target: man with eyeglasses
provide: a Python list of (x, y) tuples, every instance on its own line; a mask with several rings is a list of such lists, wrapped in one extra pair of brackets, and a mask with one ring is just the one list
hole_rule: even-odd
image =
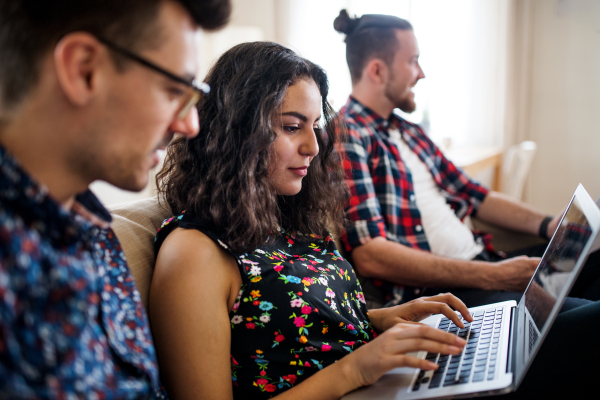
[(109, 225), (110, 215), (88, 189), (90, 182), (100, 179), (124, 189), (138, 191), (147, 185), (150, 169), (158, 163), (157, 150), (165, 148), (175, 134), (193, 137), (198, 133), (198, 115), (194, 106), (209, 87), (194, 80), (198, 67), (197, 42), (198, 28), (215, 29), (225, 24), (230, 14), (230, 0), (0, 0), (0, 398), (132, 398), (164, 397), (160, 390), (156, 357), (146, 315), (120, 245)]

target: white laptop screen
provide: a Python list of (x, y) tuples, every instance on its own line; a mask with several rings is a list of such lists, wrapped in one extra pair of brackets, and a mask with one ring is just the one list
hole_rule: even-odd
[(557, 300), (568, 280), (592, 232), (590, 225), (581, 207), (579, 200), (575, 197), (565, 215), (553, 237), (542, 259), (534, 277), (525, 293), (525, 304), (540, 333), (546, 325), (548, 318)]

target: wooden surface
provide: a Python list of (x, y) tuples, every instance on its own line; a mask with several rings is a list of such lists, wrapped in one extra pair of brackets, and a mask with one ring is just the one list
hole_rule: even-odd
[(444, 152), (447, 158), (451, 160), (454, 164), (462, 169), (467, 174), (472, 177), (487, 169), (491, 168), (494, 172), (492, 186), (492, 190), (499, 190), (500, 184), (500, 177), (502, 157), (502, 149), (498, 147), (484, 146), (469, 146), (467, 147), (452, 147)]

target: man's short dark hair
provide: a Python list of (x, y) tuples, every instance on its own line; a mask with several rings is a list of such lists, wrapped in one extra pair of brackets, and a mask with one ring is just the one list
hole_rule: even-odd
[(388, 65), (390, 65), (396, 52), (399, 47), (399, 43), (394, 30), (412, 30), (413, 28), (409, 22), (401, 18), (389, 15), (371, 14), (364, 15), (359, 18), (351, 18), (348, 14), (346, 10), (341, 10), (339, 15), (334, 22), (334, 28), (339, 32), (346, 34), (346, 59), (350, 72), (353, 85), (360, 80), (364, 68), (370, 60), (375, 58), (383, 60)]
[[(60, 39), (71, 32), (84, 31), (111, 41), (132, 50), (143, 48), (156, 40), (156, 22), (159, 9), (164, 0), (0, 0), (0, 110), (10, 109), (18, 104), (37, 82), (39, 75), (39, 68), (44, 55), (53, 48)], [(197, 24), (207, 30), (217, 29), (227, 23), (231, 9), (230, 0), (178, 0), (188, 10)]]

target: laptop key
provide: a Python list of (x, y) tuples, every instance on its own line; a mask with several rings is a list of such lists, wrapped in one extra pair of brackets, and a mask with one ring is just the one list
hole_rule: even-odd
[(484, 372), (477, 372), (473, 374), (472, 382), (480, 382), (484, 380)]
[(444, 387), (453, 385), (457, 383), (457, 381), (455, 380), (445, 380), (443, 384)]
[(423, 370), (421, 370), (418, 375), (414, 385), (413, 386), (413, 391), (418, 391), (420, 388), (421, 379), (422, 379), (426, 372)]
[(429, 389), (437, 388), (441, 385), (442, 379), (442, 375), (436, 375), (434, 374), (429, 385)]

